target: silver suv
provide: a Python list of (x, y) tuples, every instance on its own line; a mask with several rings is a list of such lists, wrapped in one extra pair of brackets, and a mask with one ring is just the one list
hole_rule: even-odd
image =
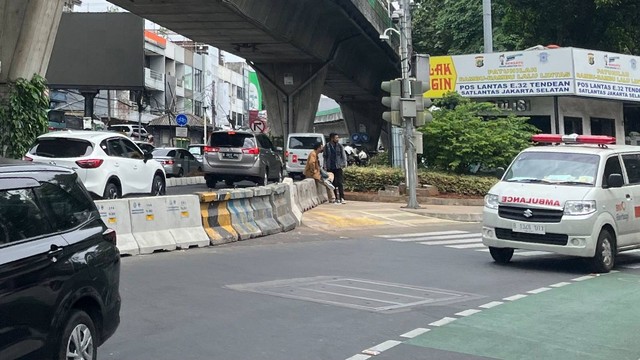
[(282, 181), (284, 174), (284, 165), (282, 159), (268, 137), (263, 134), (255, 134), (244, 131), (217, 131), (212, 133), (203, 157), (203, 170), (205, 174), (205, 179), (208, 187), (214, 188), (218, 181), (224, 181), (227, 186), (232, 186), (234, 182), (245, 180), (253, 181), (260, 185), (266, 185), (271, 180)]

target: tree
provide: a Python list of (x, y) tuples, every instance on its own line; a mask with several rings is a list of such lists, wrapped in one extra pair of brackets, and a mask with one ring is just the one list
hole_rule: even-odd
[(15, 83), (11, 84), (8, 96), (0, 102), (0, 155), (4, 157), (22, 158), (38, 136), (46, 132), (48, 127), (48, 118), (49, 100), (46, 93), (47, 89), (45, 79), (38, 75), (34, 75), (30, 81), (25, 79), (18, 79)]
[[(537, 132), (536, 128), (527, 123), (528, 118), (518, 117), (509, 113), (502, 113), (493, 103), (479, 102), (464, 98), (456, 93), (448, 93), (443, 99), (437, 100), (434, 104), (440, 109), (433, 111), (434, 120), (419, 130), (424, 134), (424, 153), (427, 157), (427, 164), (438, 169), (460, 173), (468, 173), (475, 167), (490, 169), (507, 166), (519, 151), (529, 146), (531, 136)], [(487, 121), (482, 115), (488, 116)]]

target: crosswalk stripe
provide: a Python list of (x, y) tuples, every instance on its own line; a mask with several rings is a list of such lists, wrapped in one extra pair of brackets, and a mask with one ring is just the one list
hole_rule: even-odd
[(414, 242), (421, 241), (431, 241), (455, 239), (476, 238), (483, 236), (481, 233), (466, 233), (464, 234), (446, 235), (436, 236), (420, 237), (410, 238), (406, 238), (388, 239), (391, 241), (405, 242), (414, 241)]
[(455, 245), (445, 246), (449, 248), (462, 249), (481, 248), (485, 247), (485, 245), (481, 243), (474, 243), (470, 244)]
[(482, 241), (482, 239), (480, 238), (472, 238), (470, 239), (448, 240), (441, 241), (421, 242), (420, 243), (420, 244), (429, 245), (453, 245), (458, 244), (477, 243)]
[(464, 234), (468, 233), (467, 231), (453, 230), (451, 231), (430, 232), (422, 233), (414, 233), (406, 234), (398, 235), (400, 234), (388, 235), (376, 235), (376, 237), (385, 238), (393, 238), (404, 237), (402, 238), (413, 237), (434, 236), (443, 235)]

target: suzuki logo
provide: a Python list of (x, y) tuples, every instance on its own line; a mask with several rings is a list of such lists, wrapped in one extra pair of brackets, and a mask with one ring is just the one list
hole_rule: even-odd
[(55, 161), (50, 161), (49, 164), (55, 166), (57, 165)]
[(523, 214), (526, 218), (529, 218), (533, 216), (533, 212), (529, 209), (528, 209), (524, 211)]

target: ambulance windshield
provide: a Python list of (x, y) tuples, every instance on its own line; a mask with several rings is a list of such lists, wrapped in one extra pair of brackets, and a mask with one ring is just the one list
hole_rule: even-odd
[(508, 170), (503, 179), (504, 181), (513, 182), (525, 182), (534, 183), (570, 185), (578, 185), (593, 186), (595, 183), (599, 160), (599, 156), (591, 154), (568, 153), (552, 152), (526, 152), (519, 155)]

